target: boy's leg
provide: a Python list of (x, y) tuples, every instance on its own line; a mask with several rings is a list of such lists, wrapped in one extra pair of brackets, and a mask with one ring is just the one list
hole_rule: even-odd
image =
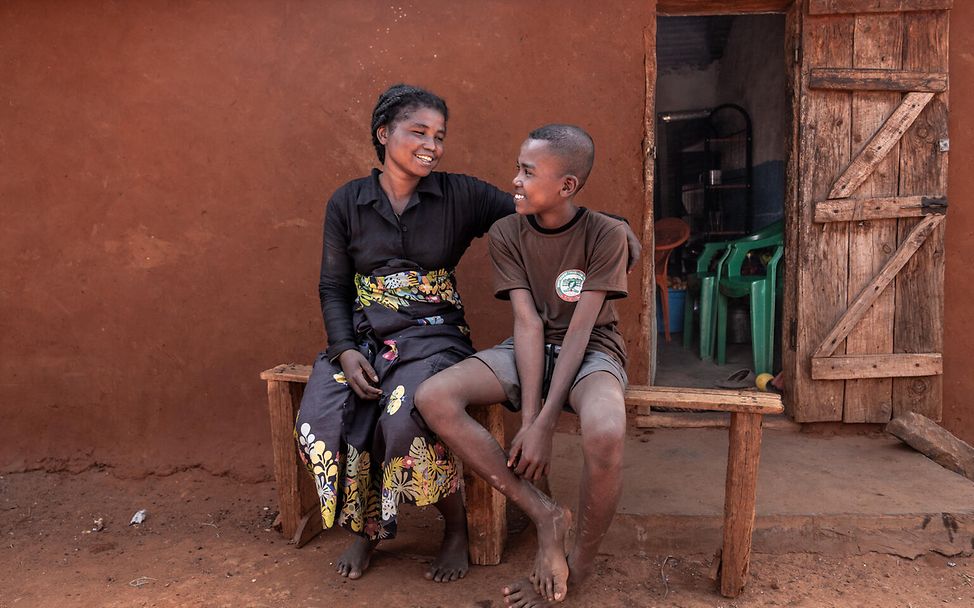
[(466, 413), (467, 406), (497, 403), (507, 399), (504, 389), (490, 368), (478, 359), (469, 358), (464, 361), (434, 376), (422, 384), (416, 393), (416, 404), (430, 428), (472, 469), (495, 488), (502, 492), (523, 510), (536, 525), (539, 545), (539, 587), (546, 596), (556, 601), (564, 600), (567, 589), (568, 568), (565, 556), (564, 539), (570, 523), (570, 514), (552, 501), (529, 482), (515, 475), (507, 466), (507, 455), (491, 434)]
[[(569, 404), (579, 414), (584, 458), (579, 495), (578, 518), (575, 543), (568, 557), (571, 584), (574, 589), (591, 575), (599, 547), (615, 514), (621, 493), (623, 454), (626, 425), (624, 390), (618, 379), (612, 373), (597, 371), (586, 376), (576, 384), (569, 396)], [(537, 596), (530, 581), (520, 581), (507, 586), (504, 591), (507, 605), (512, 608), (538, 608), (550, 605), (542, 598)]]
[(607, 372), (595, 372), (581, 379), (572, 391), (569, 398), (571, 406), (578, 412), (581, 430), (584, 458), (579, 497), (579, 518), (575, 544), (569, 556), (572, 584), (579, 583), (591, 574), (599, 547), (615, 515), (622, 488), (622, 471), (626, 424), (624, 390), (616, 377)]

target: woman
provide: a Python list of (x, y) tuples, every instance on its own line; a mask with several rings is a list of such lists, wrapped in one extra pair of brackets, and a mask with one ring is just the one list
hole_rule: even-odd
[(398, 504), (435, 505), (445, 520), (445, 532), (440, 552), (425, 577), (442, 583), (463, 577), (468, 568), (466, 520), (460, 488), (461, 476), (456, 460), (428, 429), (412, 405), (413, 391), (427, 378), (474, 353), (452, 272), (473, 239), (483, 235), (494, 221), (515, 211), (511, 195), (470, 176), (433, 172), (443, 154), (448, 110), (444, 101), (426, 90), (397, 84), (380, 95), (372, 115), (372, 139), (382, 168), (339, 188), (327, 205), (319, 292), (329, 345), (317, 358), (295, 425), (302, 454), (315, 479), (325, 528), (338, 523), (357, 536), (336, 563), (338, 572), (351, 579), (361, 577), (378, 542), (396, 536)]

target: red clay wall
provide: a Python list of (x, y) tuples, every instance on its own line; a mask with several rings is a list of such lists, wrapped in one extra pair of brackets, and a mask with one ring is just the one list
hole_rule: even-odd
[(946, 230), (944, 392), (943, 425), (970, 443), (974, 443), (974, 370), (972, 366), (972, 348), (974, 342), (974, 242), (974, 204), (971, 197), (974, 192), (974, 58), (974, 38), (970, 35), (974, 26), (974, 2), (955, 0), (950, 22), (950, 159), (948, 197), (950, 203)]
[[(518, 146), (529, 129), (549, 121), (573, 121), (589, 127), (598, 145), (596, 168), (583, 198), (588, 205), (625, 214), (638, 226), (642, 220), (640, 144), (644, 94), (642, 29), (650, 18), (654, 2), (622, 3), (610, 10), (592, 2), (442, 2), (435, 9), (425, 2), (88, 2), (9, 0), (0, 4), (0, 375), (0, 470), (107, 463), (133, 475), (197, 464), (249, 478), (267, 476), (270, 462), (265, 391), (257, 372), (283, 361), (309, 361), (325, 342), (316, 294), (324, 202), (338, 184), (368, 172), (374, 161), (367, 125), (379, 90), (399, 80), (428, 86), (448, 99), (452, 112), (444, 169), (473, 173), (506, 188)], [(469, 252), (460, 276), (478, 346), (506, 337), (511, 322), (505, 305), (488, 296), (489, 271), (482, 242)], [(634, 297), (621, 306), (629, 335), (635, 337), (640, 302)], [(648, 359), (631, 342), (633, 377), (644, 376)], [(638, 272), (630, 287), (639, 294)]]
[[(373, 166), (367, 123), (374, 98), (385, 85), (399, 80), (427, 85), (445, 96), (453, 109), (445, 169), (469, 172), (505, 186), (519, 141), (530, 128), (553, 119), (588, 125), (600, 147), (595, 171), (584, 198), (593, 206), (625, 213), (635, 224), (642, 221), (640, 148), (643, 101), (642, 28), (650, 17), (652, 1), (604, 12), (598, 3), (445, 3), (436, 11), (423, 4), (234, 2), (232, 10), (213, 2), (8, 2), (0, 4), (0, 275), (0, 470), (108, 463), (127, 475), (197, 465), (250, 478), (267, 476), (270, 464), (264, 390), (256, 372), (281, 361), (309, 361), (324, 341), (315, 293), (324, 199), (336, 186)], [(974, 188), (974, 38), (974, 3), (956, 2), (951, 25), (951, 168), (947, 263), (944, 425), (974, 442), (973, 380), (969, 352), (974, 340), (974, 209), (966, 202)], [(485, 290), (488, 268), (481, 243), (468, 253), (460, 278), (479, 346), (506, 336), (510, 315)], [(640, 301), (633, 297), (622, 306), (633, 357), (632, 376), (644, 377), (647, 355), (633, 347)]]

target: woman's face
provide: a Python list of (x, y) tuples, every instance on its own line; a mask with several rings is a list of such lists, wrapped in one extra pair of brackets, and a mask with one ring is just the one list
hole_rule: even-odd
[(377, 132), (379, 141), (385, 145), (385, 156), (384, 169), (403, 173), (407, 176), (416, 177), (424, 177), (434, 170), (444, 152), (443, 142), (446, 134), (446, 120), (438, 110), (425, 107), (421, 107), (408, 110), (394, 122), (391, 130), (386, 126), (380, 127)]

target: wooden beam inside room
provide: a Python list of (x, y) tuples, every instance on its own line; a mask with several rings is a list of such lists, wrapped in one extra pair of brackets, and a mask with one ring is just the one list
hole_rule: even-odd
[(657, 14), (663, 16), (718, 15), (756, 13), (786, 13), (796, 0), (657, 0)]

